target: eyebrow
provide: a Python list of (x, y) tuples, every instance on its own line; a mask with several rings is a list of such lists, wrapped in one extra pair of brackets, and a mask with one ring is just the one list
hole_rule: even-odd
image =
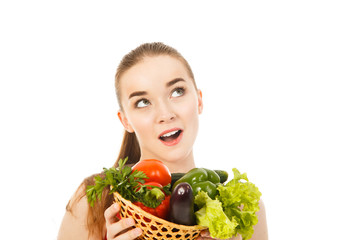
[(169, 87), (177, 83), (177, 82), (184, 81), (184, 82), (186, 81), (182, 78), (176, 78), (172, 80), (167, 83), (166, 86)]
[(137, 91), (135, 92), (134, 92), (129, 95), (129, 99), (136, 96), (142, 96), (147, 94), (147, 92), (145, 91)]
[[(167, 83), (166, 82), (166, 87), (170, 87), (178, 82), (182, 82), (181, 81), (185, 82), (186, 81), (182, 78), (176, 78), (172, 80)], [(143, 96), (148, 94), (147, 93), (146, 91), (136, 91), (134, 92), (129, 95), (129, 99), (133, 97), (139, 96)]]

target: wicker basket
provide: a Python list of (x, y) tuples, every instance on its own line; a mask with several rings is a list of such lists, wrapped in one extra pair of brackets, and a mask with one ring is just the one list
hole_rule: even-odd
[(176, 224), (157, 217), (150, 214), (146, 212), (139, 207), (133, 204), (129, 201), (121, 197), (120, 193), (114, 192), (115, 201), (119, 204), (121, 209), (120, 214), (122, 218), (132, 217), (135, 221), (135, 225), (143, 230), (143, 235), (137, 238), (138, 239), (150, 240), (171, 239), (182, 239), (192, 240), (197, 238), (202, 230), (207, 228), (198, 225), (192, 226), (188, 226)]

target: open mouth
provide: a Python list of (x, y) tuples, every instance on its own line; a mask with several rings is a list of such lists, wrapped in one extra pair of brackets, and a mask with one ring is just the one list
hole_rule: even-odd
[(160, 136), (160, 140), (166, 143), (171, 143), (177, 140), (181, 134), (182, 132), (182, 130), (176, 130), (169, 132)]

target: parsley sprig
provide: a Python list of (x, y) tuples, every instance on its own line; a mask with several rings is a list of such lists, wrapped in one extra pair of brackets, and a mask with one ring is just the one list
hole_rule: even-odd
[(152, 189), (148, 189), (144, 184), (146, 179), (148, 178), (144, 172), (137, 170), (133, 171), (131, 167), (127, 165), (125, 165), (128, 159), (127, 157), (124, 159), (120, 159), (118, 163), (118, 167), (113, 167), (109, 169), (103, 167), (103, 177), (98, 175), (94, 177), (95, 183), (92, 185), (87, 186), (86, 194), (89, 202), (91, 206), (94, 206), (95, 201), (100, 200), (103, 192), (104, 188), (108, 186), (112, 186), (112, 187), (109, 193), (110, 194), (117, 192), (124, 198), (132, 202), (138, 201), (149, 207), (154, 208), (161, 204), (164, 198), (163, 190), (168, 196), (170, 193), (170, 184), (164, 187), (160, 190), (157, 186), (152, 186)]
[(103, 178), (100, 176), (94, 176), (95, 184), (87, 186), (86, 194), (89, 202), (91, 206), (94, 206), (95, 201), (101, 199), (102, 193), (105, 187), (112, 186), (112, 188), (109, 193), (110, 194), (117, 192), (124, 198), (133, 202), (139, 199), (138, 193), (135, 190), (133, 190), (142, 185), (145, 181), (144, 179), (148, 178), (144, 172), (136, 170), (133, 171), (131, 167), (124, 164), (127, 162), (128, 158), (127, 157), (124, 159), (120, 159), (118, 168), (113, 167), (109, 169), (103, 168), (104, 173), (105, 177)]

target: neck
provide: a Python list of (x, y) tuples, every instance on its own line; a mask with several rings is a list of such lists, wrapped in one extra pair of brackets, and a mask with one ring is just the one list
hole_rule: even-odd
[(192, 169), (193, 168), (195, 168), (195, 164), (194, 160), (193, 151), (191, 151), (186, 157), (182, 159), (178, 159), (177, 161), (165, 162), (166, 163), (170, 171), (170, 172), (174, 173), (173, 172), (185, 173)]
[[(177, 173), (175, 172), (181, 173), (185, 173), (192, 169), (193, 168), (195, 168), (195, 164), (194, 159), (192, 151), (189, 155), (184, 158), (178, 159), (167, 160), (165, 159), (159, 159), (157, 160), (161, 160), (169, 169), (171, 173)], [(141, 159), (146, 159), (142, 157)]]
[(179, 172), (180, 173), (185, 173), (192, 169), (193, 168), (195, 168), (195, 164), (193, 159), (191, 160), (189, 160), (185, 161), (181, 160), (178, 162), (164, 162), (168, 167), (171, 173)]

